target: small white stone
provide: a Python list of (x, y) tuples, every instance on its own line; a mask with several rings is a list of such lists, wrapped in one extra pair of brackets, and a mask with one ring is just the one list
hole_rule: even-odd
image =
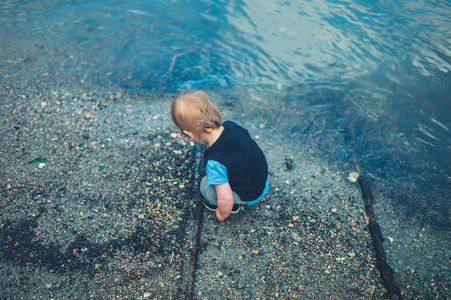
[(351, 182), (356, 182), (359, 176), (359, 173), (355, 172), (352, 172), (349, 174), (347, 179)]
[(301, 242), (302, 240), (302, 239), (297, 233), (293, 232), (292, 232), (291, 236), (293, 239), (294, 240), (297, 242)]
[(356, 180), (351, 182), (354, 182), (358, 179), (359, 175), (360, 174), (356, 172), (352, 172), (347, 176), (349, 176), (348, 179), (349, 180), (351, 181), (350, 178), (354, 178)]
[(41, 163), (37, 166), (41, 169), (45, 167), (44, 166), (47, 164), (43, 163)]

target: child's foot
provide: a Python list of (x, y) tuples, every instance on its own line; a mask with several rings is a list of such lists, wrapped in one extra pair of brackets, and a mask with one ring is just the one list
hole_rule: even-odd
[[(217, 206), (211, 204), (204, 201), (203, 202), (203, 203), (206, 209), (210, 211), (215, 212), (217, 207)], [(234, 204), (232, 210), (231, 209), (231, 214), (235, 214), (239, 212), (241, 207), (240, 205), (236, 204)]]
[(232, 210), (231, 209), (231, 214), (235, 214), (239, 212), (241, 207), (240, 205), (236, 204), (234, 204)]
[(216, 211), (217, 206), (210, 204), (204, 201), (203, 200), (204, 207), (208, 210), (214, 212)]

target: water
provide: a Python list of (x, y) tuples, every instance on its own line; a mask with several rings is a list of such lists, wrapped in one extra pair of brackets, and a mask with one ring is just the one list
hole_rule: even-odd
[(75, 0), (17, 1), (9, 0), (0, 2), (0, 71), (3, 76), (64, 86), (87, 84), (122, 89), (149, 91), (153, 93), (174, 93), (185, 88), (196, 88), (215, 91), (225, 98), (237, 99), (247, 110), (255, 111), (259, 122), (265, 122), (268, 133), (276, 134), (295, 148), (307, 144), (316, 146), (311, 155), (322, 156), (345, 168), (354, 169), (355, 158), (379, 194), (391, 199), (400, 215), (445, 233), (450, 231), (451, 165), (451, 20), (451, 4), (447, 1), (332, 1), (322, 0), (300, 1), (188, 1), (184, 0), (162, 1), (94, 1)]

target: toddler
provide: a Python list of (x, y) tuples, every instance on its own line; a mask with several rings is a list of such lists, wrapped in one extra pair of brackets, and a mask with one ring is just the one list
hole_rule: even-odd
[(201, 180), (200, 190), (204, 198), (204, 204), (207, 209), (215, 212), (219, 221), (224, 221), (230, 214), (239, 212), (241, 205), (251, 205), (257, 203), (264, 197), (268, 190), (268, 168), (266, 159), (264, 154), (257, 144), (251, 137), (246, 129), (231, 121), (222, 122), (222, 118), (218, 109), (211, 101), (205, 92), (197, 90), (185, 92), (172, 102), (171, 116), (174, 123), (183, 133), (191, 138), (196, 142), (202, 144), (208, 144), (208, 148), (204, 153), (206, 176)]

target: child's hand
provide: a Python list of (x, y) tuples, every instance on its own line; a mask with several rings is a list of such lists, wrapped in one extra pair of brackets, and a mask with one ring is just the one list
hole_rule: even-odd
[(222, 222), (223, 221), (227, 218), (229, 214), (228, 214), (224, 216), (222, 215), (220, 210), (219, 209), (218, 207), (216, 210), (216, 215), (218, 219), (218, 220)]

